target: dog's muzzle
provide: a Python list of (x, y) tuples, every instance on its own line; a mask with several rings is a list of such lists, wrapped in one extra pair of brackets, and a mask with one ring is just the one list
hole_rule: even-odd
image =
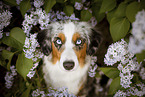
[(63, 67), (67, 70), (72, 70), (74, 68), (75, 64), (73, 61), (67, 61), (63, 62)]

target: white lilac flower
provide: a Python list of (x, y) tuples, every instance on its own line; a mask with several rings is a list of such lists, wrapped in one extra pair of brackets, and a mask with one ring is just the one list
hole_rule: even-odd
[(76, 18), (74, 13), (69, 17), (70, 16), (66, 16), (64, 12), (61, 12), (57, 11), (56, 14), (53, 10), (52, 12), (51, 10), (50, 15), (51, 13), (50, 17), (50, 21), (53, 22), (59, 21), (62, 20), (62, 21), (65, 20), (78, 20), (80, 19)]
[(31, 34), (30, 37), (31, 38), (26, 37), (25, 42), (25, 44), (23, 50), (26, 58), (32, 59), (35, 63), (37, 60), (38, 59), (39, 59), (43, 57), (43, 54), (39, 51), (40, 50), (35, 48), (39, 47), (39, 44), (36, 39), (37, 35), (36, 32), (35, 34)]
[(5, 27), (6, 27), (10, 24), (10, 20), (12, 16), (12, 13), (10, 11), (6, 10), (0, 13), (0, 30), (1, 30)]
[(34, 76), (36, 71), (33, 71), (33, 69), (30, 69), (29, 74), (28, 72), (27, 77), (31, 78), (30, 79)]
[(95, 56), (91, 58), (91, 64), (88, 72), (90, 77), (95, 77), (97, 67), (98, 67), (96, 63), (95, 63), (97, 60), (97, 56), (96, 58)]
[(38, 62), (32, 65), (34, 66), (32, 67), (27, 75), (27, 78), (28, 76), (31, 80), (32, 76), (33, 78), (36, 72), (35, 69), (36, 69), (39, 63)]
[(138, 85), (137, 83), (135, 87), (131, 87), (128, 89), (126, 91), (127, 96), (131, 96), (132, 95), (137, 96), (141, 96), (145, 95), (145, 85), (143, 83), (139, 83)]
[(142, 67), (140, 72), (139, 73), (142, 79), (145, 80), (145, 68), (143, 67)]
[(131, 82), (132, 84), (131, 79), (133, 78), (133, 74), (130, 73), (132, 72), (128, 72), (124, 73), (120, 72), (120, 77), (121, 77), (120, 81), (120, 85), (122, 85), (122, 87), (126, 88), (130, 87)]
[(145, 49), (145, 41), (144, 43), (145, 39), (145, 11), (143, 10), (137, 13), (135, 22), (133, 22), (132, 27), (133, 27), (132, 31), (132, 35), (129, 39), (129, 51), (135, 54), (137, 53), (141, 53), (143, 49), (144, 51)]
[(75, 9), (80, 10), (83, 8), (83, 4), (78, 2), (75, 2), (75, 6), (74, 4)]
[(50, 14), (46, 14), (46, 12), (40, 8), (37, 8), (36, 11), (31, 11), (31, 14), (29, 15), (25, 14), (25, 18), (22, 24), (24, 26), (22, 27), (27, 36), (31, 35), (30, 34), (31, 29), (33, 26), (34, 24), (34, 26), (37, 25), (38, 22), (40, 25), (41, 30), (46, 29), (47, 28), (50, 21)]
[(32, 97), (38, 97), (36, 96), (42, 97), (46, 97), (45, 92), (43, 91), (41, 91), (38, 89), (34, 90), (32, 93)]
[(42, 0), (34, 0), (34, 5), (36, 8), (40, 8), (44, 3), (44, 1)]
[(133, 74), (130, 73), (133, 71), (138, 71), (141, 65), (142, 64), (137, 62), (137, 58), (133, 56), (135, 55), (133, 54), (130, 52), (129, 52), (128, 48), (128, 44), (123, 40), (120, 41), (122, 42), (117, 42), (113, 44), (110, 45), (107, 51), (107, 55), (106, 53), (104, 60), (105, 64), (113, 66), (114, 64), (118, 64), (118, 70), (120, 70), (120, 85), (121, 83), (122, 87), (127, 88), (129, 88), (131, 83), (132, 83), (131, 80), (133, 78)]
[(22, 0), (16, 0), (16, 3), (19, 5), (20, 4)]
[(0, 40), (3, 36), (3, 31), (4, 30), (0, 31)]
[(68, 18), (71, 20), (79, 20), (79, 18), (76, 18), (74, 13)]
[(92, 27), (95, 27), (97, 23), (97, 21), (95, 17), (92, 17), (89, 22), (91, 23)]
[(17, 74), (15, 67), (16, 66), (10, 66), (10, 70), (12, 70), (10, 72), (6, 72), (5, 79), (6, 83), (5, 81), (6, 88), (10, 89), (11, 88), (13, 84), (14, 76), (18, 75)]
[(40, 95), (40, 93), (39, 89), (37, 89), (32, 92), (32, 97), (36, 97)]
[(49, 88), (48, 91), (49, 93), (45, 96), (50, 96), (53, 97), (51, 96), (56, 97), (77, 97), (75, 95), (71, 94), (69, 94), (68, 89), (69, 88), (63, 87), (55, 89)]
[(116, 91), (116, 94), (112, 97), (126, 97), (126, 93), (120, 90), (119, 89), (117, 93)]
[(125, 59), (125, 57), (128, 53), (126, 44), (127, 44), (122, 38), (121, 42), (117, 42), (113, 44), (110, 45), (107, 51), (107, 55), (106, 53), (104, 60), (105, 64), (107, 64), (107, 66), (111, 65), (111, 66), (119, 61), (122, 61), (120, 60)]
[(43, 92), (45, 91), (41, 91), (38, 89), (34, 90), (32, 93), (32, 97), (41, 97), (39, 96), (43, 97), (47, 97), (45, 96), (50, 97), (77, 97), (75, 95), (71, 94), (69, 94), (68, 89), (64, 87), (55, 89), (56, 88), (51, 88), (51, 87), (48, 89), (48, 93)]

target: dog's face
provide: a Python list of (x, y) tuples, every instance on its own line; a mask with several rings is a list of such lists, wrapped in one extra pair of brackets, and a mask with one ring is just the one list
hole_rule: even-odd
[(98, 45), (100, 41), (100, 35), (92, 29), (90, 25), (85, 22), (73, 22), (67, 21), (69, 22), (58, 22), (51, 24), (50, 25), (48, 29), (49, 30), (44, 30), (39, 32), (38, 37), (38, 41), (40, 44), (41, 48), (43, 52), (46, 56), (50, 55), (52, 56), (51, 60), (54, 65), (56, 65), (58, 62), (59, 64), (61, 69), (69, 71), (73, 71), (77, 69), (78, 67), (83, 68), (87, 60), (86, 61), (86, 56), (90, 56), (94, 54), (96, 51), (98, 47)]

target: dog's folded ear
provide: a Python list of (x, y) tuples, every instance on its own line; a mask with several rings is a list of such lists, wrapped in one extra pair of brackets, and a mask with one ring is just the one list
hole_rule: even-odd
[(97, 31), (93, 29), (91, 29), (92, 33), (91, 31), (90, 40), (90, 44), (87, 45), (89, 45), (87, 50), (87, 54), (90, 55), (94, 55), (96, 52), (101, 42), (101, 34)]
[(48, 56), (51, 52), (52, 51), (51, 42), (51, 34), (49, 30), (42, 30), (38, 33), (37, 38), (38, 42), (40, 45), (40, 47), (42, 51), (44, 54), (44, 55)]

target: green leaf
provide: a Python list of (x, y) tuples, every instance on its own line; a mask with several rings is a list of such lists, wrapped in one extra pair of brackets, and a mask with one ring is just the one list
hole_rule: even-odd
[(105, 13), (101, 13), (99, 12), (100, 10), (100, 5), (97, 3), (99, 2), (95, 3), (92, 5), (92, 11), (93, 17), (94, 15), (98, 23), (99, 21), (100, 23), (101, 19), (102, 21), (105, 16)]
[(141, 0), (140, 4), (139, 2), (133, 2), (128, 5), (126, 11), (126, 15), (130, 22), (133, 23), (135, 21), (135, 17), (138, 11), (142, 11), (140, 10), (145, 9), (145, 0)]
[(70, 5), (66, 5), (68, 6), (65, 6), (63, 10), (67, 16), (71, 16), (72, 15), (74, 10), (72, 6)]
[(110, 24), (112, 18), (113, 18), (116, 11), (116, 9), (113, 9), (113, 10), (107, 13), (107, 19)]
[(126, 15), (125, 11), (126, 11), (127, 4), (123, 2), (121, 3), (120, 3), (115, 13), (115, 17), (125, 17)]
[(23, 0), (22, 2), (21, 0), (20, 6), (20, 10), (23, 17), (24, 17), (25, 13), (31, 8), (30, 0)]
[(116, 68), (110, 67), (102, 67), (100, 68), (103, 73), (108, 77), (113, 79), (119, 76), (120, 71)]
[(90, 10), (82, 10), (81, 13), (81, 19), (82, 21), (86, 21), (91, 20), (89, 19), (93, 16), (92, 15), (89, 11)]
[(116, 0), (103, 0), (100, 11), (100, 13), (104, 13), (105, 12), (110, 11), (116, 7)]
[(2, 57), (5, 59), (9, 59), (7, 60), (11, 59), (11, 58), (14, 54), (15, 53), (5, 50), (2, 51)]
[(135, 15), (136, 15), (138, 11), (140, 6), (138, 2), (134, 2), (130, 4), (127, 6), (126, 13), (126, 15), (129, 20), (131, 23), (135, 21)]
[(60, 3), (64, 3), (64, 0), (56, 0), (56, 2)]
[(25, 57), (24, 53), (21, 54), (20, 53), (16, 62), (16, 68), (18, 73), (25, 79), (26, 79), (26, 77), (33, 65), (33, 63), (32, 59), (29, 59)]
[(48, 13), (51, 9), (56, 3), (56, 0), (45, 0), (44, 7), (46, 13)]
[(4, 2), (9, 4), (11, 6), (17, 6), (16, 0), (3, 0)]
[(13, 28), (10, 32), (10, 36), (6, 37), (3, 38), (2, 42), (7, 45), (11, 47), (16, 48), (20, 50), (24, 49), (23, 48), (23, 46), (25, 42), (25, 37), (26, 37), (22, 29), (18, 27)]
[(111, 35), (114, 41), (120, 40), (120, 39), (124, 38), (129, 30), (130, 26), (130, 24), (128, 20), (129, 19), (123, 18), (113, 18), (110, 23), (110, 29)]
[(137, 60), (139, 63), (143, 61), (145, 58), (145, 50), (140, 53), (136, 54)]
[(113, 94), (116, 93), (117, 90), (121, 89), (120, 81), (120, 77), (116, 77), (118, 78), (113, 79), (109, 88), (109, 94)]
[(132, 0), (124, 0), (125, 3), (128, 3), (134, 1)]
[(11, 61), (14, 54), (15, 53), (5, 50), (2, 51), (2, 56), (6, 61), (6, 59), (9, 60), (7, 65), (7, 69), (10, 70)]
[(20, 97), (29, 97), (30, 92), (32, 87), (32, 85), (29, 85), (27, 89), (24, 91)]

